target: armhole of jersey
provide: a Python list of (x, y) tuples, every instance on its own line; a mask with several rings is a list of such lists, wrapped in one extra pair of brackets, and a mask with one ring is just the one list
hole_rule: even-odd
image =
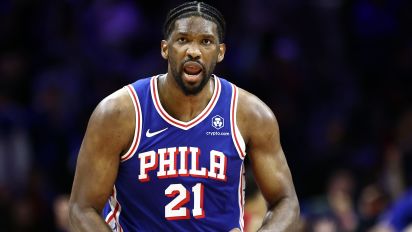
[(127, 85), (127, 86), (123, 88), (126, 88), (133, 103), (134, 108), (135, 112), (135, 128), (133, 140), (128, 150), (125, 154), (121, 156), (121, 160), (119, 161), (123, 162), (133, 157), (133, 156), (137, 149), (140, 142), (141, 133), (142, 127), (142, 118), (141, 109), (139, 101), (138, 96), (135, 91), (135, 90), (132, 85)]
[(122, 232), (123, 230), (120, 224), (120, 215), (122, 208), (119, 202), (118, 203), (116, 187), (114, 186), (111, 194), (108, 200), (110, 210), (108, 214), (106, 215), (105, 220), (106, 224), (114, 231), (117, 231)]
[(237, 151), (239, 156), (242, 160), (244, 159), (246, 155), (245, 148), (246, 148), (244, 140), (237, 125), (237, 117), (236, 119), (237, 114), (238, 94), (238, 89), (233, 83), (232, 86), (232, 92), (231, 107), (230, 112), (231, 130), (232, 138)]

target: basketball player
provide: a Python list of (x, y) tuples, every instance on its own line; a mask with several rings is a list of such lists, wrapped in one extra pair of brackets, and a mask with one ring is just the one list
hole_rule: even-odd
[(256, 97), (212, 73), (217, 63), (223, 60), (225, 52), (224, 36), (225, 22), (220, 12), (211, 6), (200, 2), (188, 2), (170, 10), (165, 23), (164, 38), (161, 42), (161, 56), (168, 61), (167, 73), (139, 80), (115, 92), (103, 100), (92, 114), (79, 154), (70, 202), (70, 223), (73, 231), (243, 231), (244, 182), (243, 177), (245, 156), (249, 156), (256, 181), (268, 205), (268, 211), (260, 231), (293, 231), (299, 216), (299, 207), (290, 172), (279, 141), (278, 125), (275, 116), (267, 106)]

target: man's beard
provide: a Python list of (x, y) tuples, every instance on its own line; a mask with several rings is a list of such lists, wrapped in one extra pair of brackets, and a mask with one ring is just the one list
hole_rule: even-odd
[[(177, 67), (173, 64), (171, 69), (173, 77), (186, 96), (198, 94), (205, 86), (207, 84), (211, 77), (211, 71), (207, 72), (204, 70), (206, 70), (204, 66), (202, 65), (203, 68), (201, 72), (202, 77), (203, 77), (201, 81), (198, 86), (188, 86), (184, 84), (183, 79), (183, 67), (178, 70), (177, 70), (173, 67)], [(215, 65), (212, 65), (209, 70), (213, 70)]]

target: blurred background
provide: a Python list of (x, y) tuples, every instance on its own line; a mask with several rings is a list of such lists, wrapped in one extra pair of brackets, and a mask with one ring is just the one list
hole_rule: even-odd
[[(227, 22), (227, 52), (224, 62), (217, 66), (216, 74), (255, 94), (270, 106), (276, 115), (280, 126), (281, 140), (294, 180), (301, 207), (301, 231), (407, 231), (412, 222), (412, 0), (241, 0), (237, 1), (208, 1), (222, 12)], [(81, 0), (1, 0), (0, 5), (0, 231), (67, 231), (67, 206), (78, 152), (89, 117), (98, 102), (112, 92), (138, 79), (166, 72), (167, 65), (160, 55), (160, 41), (162, 37), (162, 27), (167, 11), (183, 1)], [(251, 175), (247, 171), (246, 231), (255, 231), (260, 224), (265, 211), (265, 205)]]

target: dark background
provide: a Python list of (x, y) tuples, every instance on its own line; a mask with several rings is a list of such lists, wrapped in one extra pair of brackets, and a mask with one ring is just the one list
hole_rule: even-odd
[[(319, 196), (327, 196), (335, 176), (345, 176), (350, 186), (347, 192), (359, 229), (363, 215), (358, 205), (366, 188), (372, 186), (380, 194), (379, 203), (383, 204), (375, 213), (371, 225), (378, 222), (381, 217), (412, 183), (412, 84), (412, 2), (407, 0), (243, 0), (239, 1), (206, 1), (221, 10), (227, 21), (227, 52), (224, 62), (217, 65), (216, 74), (233, 82), (262, 99), (275, 113), (279, 123), (282, 143), (294, 180), (302, 211), (302, 218), (308, 221), (315, 220), (316, 215), (334, 215), (332, 206), (318, 214), (320, 206), (313, 206)], [(167, 65), (160, 55), (160, 41), (162, 37), (162, 27), (167, 11), (183, 1), (41, 0), (1, 0), (0, 5), (0, 223), (6, 231), (59, 231), (55, 208), (57, 199), (66, 199), (70, 193), (77, 155), (90, 114), (100, 100), (112, 92), (138, 79), (167, 71)]]

